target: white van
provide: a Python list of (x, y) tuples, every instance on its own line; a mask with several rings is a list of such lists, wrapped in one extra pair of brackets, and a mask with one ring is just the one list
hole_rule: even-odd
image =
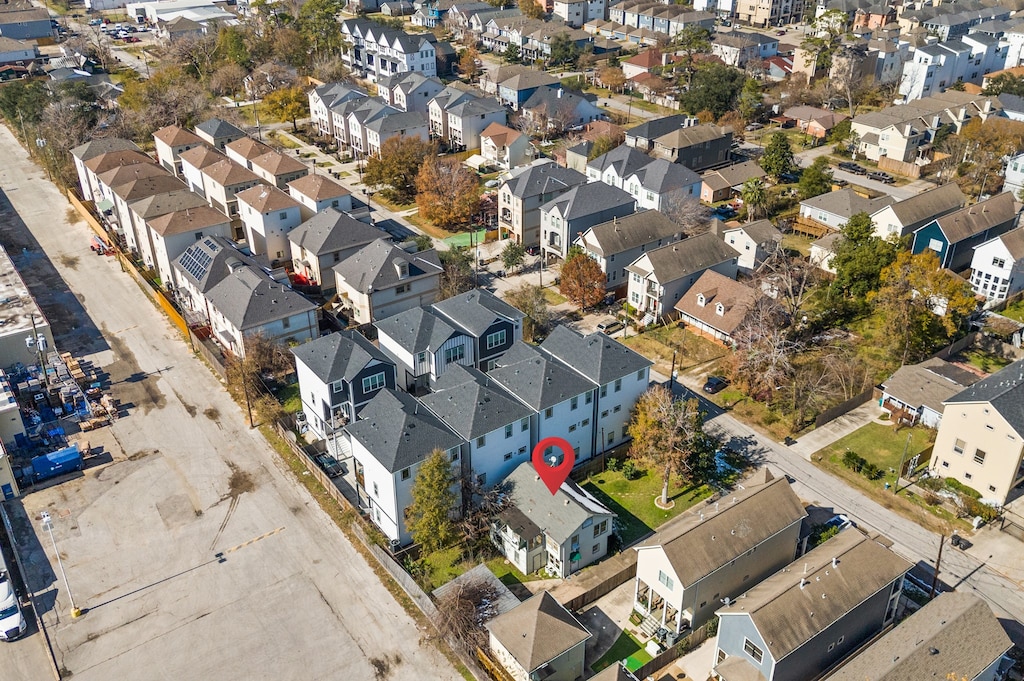
[(27, 623), (20, 609), (18, 598), (8, 574), (4, 571), (0, 576), (0, 640), (12, 641), (20, 637), (26, 631)]

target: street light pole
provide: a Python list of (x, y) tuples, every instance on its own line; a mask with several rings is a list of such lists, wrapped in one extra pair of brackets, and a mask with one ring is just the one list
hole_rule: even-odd
[(55, 540), (52, 530), (52, 521), (49, 513), (44, 510), (41, 514), (43, 528), (47, 531), (50, 537), (59, 567), (68, 595), (71, 607), (71, 614), (73, 618), (77, 618), (82, 615), (82, 611), (76, 607), (68, 582), (67, 578)]

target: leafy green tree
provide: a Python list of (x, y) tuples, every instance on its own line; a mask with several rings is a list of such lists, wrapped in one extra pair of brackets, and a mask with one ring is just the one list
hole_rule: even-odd
[(252, 59), (242, 31), (239, 27), (231, 26), (226, 26), (221, 28), (218, 35), (217, 52), (222, 59), (248, 69), (252, 64)]
[(744, 120), (749, 121), (754, 119), (761, 112), (763, 100), (761, 85), (755, 78), (747, 78), (739, 95), (737, 105), (737, 110)]
[(314, 56), (318, 57), (338, 54), (341, 50), (343, 43), (342, 35), (338, 27), (337, 16), (344, 7), (342, 0), (307, 0), (299, 11), (297, 25), (300, 32), (309, 44)]
[(612, 150), (617, 146), (614, 140), (608, 135), (599, 135), (594, 141), (590, 151), (588, 154), (588, 160), (592, 160)]
[(0, 88), (0, 111), (9, 122), (16, 126), (23, 122), (27, 124), (38, 123), (48, 102), (48, 96), (44, 83), (37, 81), (31, 81), (20, 80), (7, 84)]
[(1004, 73), (990, 80), (988, 84), (983, 91), (983, 94), (987, 96), (997, 96), (1001, 94), (1010, 94), (1018, 96), (1024, 96), (1024, 77)]
[[(928, 248), (921, 253), (912, 255), (909, 251), (900, 251), (893, 262), (881, 271), (879, 290), (869, 294), (869, 298), (884, 321), (885, 334), (893, 362), (903, 365), (924, 359), (937, 347), (944, 345), (961, 326), (966, 318), (978, 306), (968, 282), (941, 267), (937, 255)], [(944, 315), (936, 315), (935, 309), (944, 309)]]
[(739, 70), (714, 61), (699, 67), (693, 75), (690, 89), (681, 95), (680, 102), (683, 110), (692, 113), (710, 111), (716, 120), (729, 111), (735, 109), (737, 100), (746, 80), (745, 74)]
[(584, 309), (594, 306), (604, 298), (605, 292), (606, 276), (597, 261), (590, 257), (578, 247), (571, 247), (561, 268), (560, 281), (560, 291), (563, 295), (580, 308)]
[(804, 170), (800, 178), (798, 189), (799, 196), (803, 200), (830, 192), (832, 188), (833, 177), (826, 157), (820, 156), (815, 159), (809, 167)]
[(552, 317), (547, 299), (544, 294), (544, 288), (533, 284), (525, 283), (503, 295), (506, 301), (525, 315), (523, 327), (523, 338), (532, 343), (538, 335), (546, 331)]
[(518, 64), (521, 60), (521, 53), (520, 48), (517, 44), (510, 42), (501, 56), (508, 64)]
[(522, 265), (525, 259), (526, 252), (524, 247), (519, 243), (513, 240), (509, 240), (501, 254), (502, 262), (504, 267), (507, 272), (511, 272)]
[(763, 181), (759, 178), (752, 178), (743, 183), (741, 190), (741, 198), (746, 208), (748, 222), (753, 221), (766, 212), (770, 199), (767, 189)]
[(673, 38), (671, 47), (682, 53), (683, 59), (682, 66), (686, 79), (686, 84), (690, 85), (694, 73), (695, 55), (709, 53), (711, 49), (711, 36), (710, 31), (696, 24), (688, 24)]
[(831, 143), (841, 143), (847, 141), (850, 137), (852, 133), (852, 123), (851, 119), (846, 119), (836, 124), (829, 133), (828, 140)]
[(368, 186), (384, 186), (388, 196), (401, 203), (410, 203), (415, 196), (415, 179), (425, 159), (434, 153), (434, 145), (414, 136), (395, 137), (386, 140), (382, 146), (380, 155), (369, 158), (363, 177), (364, 183)]
[(773, 178), (777, 180), (782, 174), (791, 172), (794, 167), (794, 156), (792, 148), (786, 135), (781, 132), (776, 132), (770, 138), (760, 162), (762, 169)]
[(550, 63), (553, 65), (569, 65), (574, 64), (580, 53), (579, 48), (575, 41), (571, 39), (568, 33), (563, 32), (557, 34), (551, 39), (550, 46)]
[(281, 120), (291, 121), (293, 128), (293, 132), (297, 132), (297, 119), (304, 117), (309, 115), (309, 101), (307, 95), (301, 87), (295, 86), (276, 90), (268, 94), (263, 100), (264, 107), (271, 115)]
[(801, 47), (809, 56), (805, 66), (814, 65), (816, 71), (821, 71), (827, 74), (832, 65), (833, 54), (843, 45), (841, 38), (845, 34), (848, 17), (844, 11), (837, 9), (831, 9), (826, 11), (812, 22), (812, 30), (802, 42)]
[(473, 252), (467, 246), (458, 246), (445, 251), (439, 251), (438, 254), (442, 267), (437, 300), (443, 300), (475, 288), (475, 275), (473, 265)]
[(870, 216), (864, 212), (853, 215), (841, 230), (842, 238), (838, 240), (831, 263), (836, 272), (836, 276), (833, 282), (834, 289), (857, 300), (864, 300), (869, 293), (878, 289), (882, 270), (894, 261), (899, 247), (897, 243), (882, 239), (874, 235), (874, 226)]
[(457, 496), (453, 488), (456, 481), (448, 455), (442, 449), (434, 449), (419, 467), (411, 489), (412, 502), (406, 509), (406, 526), (414, 541), (420, 544), (424, 555), (447, 547), (454, 541), (457, 535), (456, 529), (451, 517), (452, 510), (456, 508)]

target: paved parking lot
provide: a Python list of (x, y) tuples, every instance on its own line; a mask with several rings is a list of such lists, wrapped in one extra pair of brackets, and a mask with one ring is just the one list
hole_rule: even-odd
[[(246, 427), (238, 408), (132, 280), (121, 272), (115, 260), (92, 254), (85, 225), (66, 223), (67, 202), (27, 160), (7, 129), (0, 126), (0, 241), (42, 264), (48, 255), (59, 276), (48, 284), (55, 294), (44, 306), (59, 340), (69, 338), (80, 355), (109, 371), (113, 392), (125, 403), (127, 415), (89, 438), (104, 450), (82, 476), (30, 494), (12, 505), (17, 538), (25, 548), (30, 588), (37, 594), (59, 665), (79, 679), (108, 681), (112, 679), (455, 679), (459, 677), (380, 583), (371, 569), (298, 484), (257, 432)], [(41, 635), (12, 646), (0, 646), (0, 677), (31, 681), (53, 678), (44, 664), (26, 668), (13, 661), (22, 644), (42, 648)], [(40, 532), (38, 517), (46, 509), (54, 519), (54, 533), (77, 607), (87, 610), (83, 618), (70, 618), (70, 601), (47, 536)]]

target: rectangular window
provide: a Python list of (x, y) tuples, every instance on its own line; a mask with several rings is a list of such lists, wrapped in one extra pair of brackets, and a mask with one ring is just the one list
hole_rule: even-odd
[(407, 480), (410, 478), (411, 474), (411, 470), (410, 468), (406, 468), (401, 471), (401, 480)]
[(972, 474), (970, 473), (964, 473), (965, 479), (970, 480), (973, 478)]
[(591, 404), (593, 400), (593, 396), (592, 392), (587, 392), (585, 396), (585, 404)]
[(581, 426), (584, 427), (588, 426), (590, 423), (590, 419), (588, 418), (586, 419), (585, 419), (581, 422)]
[(444, 361), (446, 365), (449, 364), (461, 361), (465, 358), (465, 347), (462, 345), (449, 348), (444, 351)]
[(955, 441), (953, 448), (953, 451), (958, 454), (963, 454), (964, 450), (966, 444), (964, 440), (957, 438)]
[(506, 330), (502, 329), (494, 333), (487, 335), (486, 340), (486, 348), (489, 350), (499, 347), (505, 344), (506, 340)]
[(520, 455), (525, 455), (527, 452), (527, 446), (523, 446), (519, 448), (518, 453)]
[(614, 391), (617, 392), (621, 391), (622, 383), (622, 379), (617, 379), (615, 382)]
[(380, 389), (385, 386), (385, 372), (381, 372), (362, 379), (362, 388), (364, 393), (366, 393)]
[(983, 465), (985, 460), (986, 454), (983, 450), (976, 449), (974, 457), (974, 462), (978, 464)]
[(608, 520), (603, 520), (594, 526), (594, 536), (595, 538), (603, 534), (607, 531), (608, 527)]
[(400, 295), (405, 293), (410, 290), (410, 284), (403, 284), (395, 287), (395, 291), (396, 295)]
[(485, 446), (485, 436), (481, 436), (476, 439), (476, 444), (477, 448)]
[(524, 418), (520, 421), (521, 431), (521, 432), (525, 432), (529, 430), (529, 418), (527, 417), (528, 418)]
[(570, 406), (571, 410), (576, 410), (578, 407), (578, 397), (573, 397), (570, 401)]
[(509, 424), (505, 426), (504, 430), (506, 439), (511, 438), (513, 434), (513, 428), (512, 424)]
[(613, 413), (617, 413), (621, 411), (622, 407), (621, 405), (616, 405), (613, 409)]
[(608, 390), (608, 386), (604, 384), (601, 388), (600, 394), (601, 398), (603, 398), (607, 396)]
[(1001, 258), (993, 258), (992, 265), (995, 267), (1001, 268), (1005, 267), (1005, 260)]
[(637, 380), (643, 380), (645, 376), (645, 371), (646, 370), (642, 369), (637, 372)]
[(577, 425), (575, 424), (571, 424), (569, 427), (568, 431), (571, 432), (575, 432), (577, 428)]
[(670, 590), (674, 590), (674, 580), (664, 572), (659, 570), (659, 582), (664, 585)]
[(279, 219), (282, 220), (282, 221), (287, 219), (287, 212), (280, 212), (279, 215)]
[(378, 483), (374, 481), (373, 486), (373, 493), (375, 497), (379, 497), (379, 490)]
[(759, 664), (763, 661), (763, 651), (755, 645), (748, 639), (744, 638), (744, 644), (743, 649), (746, 654), (750, 656), (753, 660)]
[(512, 459), (513, 455), (513, 452), (509, 452), (504, 455), (503, 459), (504, 461), (508, 461)]
[(337, 381), (331, 384), (333, 393), (339, 393), (343, 391), (343, 385), (342, 381)]
[(550, 419), (553, 415), (553, 408), (549, 407), (550, 408), (545, 409), (545, 419)]
[(599, 553), (600, 549), (600, 544), (594, 544), (592, 548), (592, 555), (595, 555)]

